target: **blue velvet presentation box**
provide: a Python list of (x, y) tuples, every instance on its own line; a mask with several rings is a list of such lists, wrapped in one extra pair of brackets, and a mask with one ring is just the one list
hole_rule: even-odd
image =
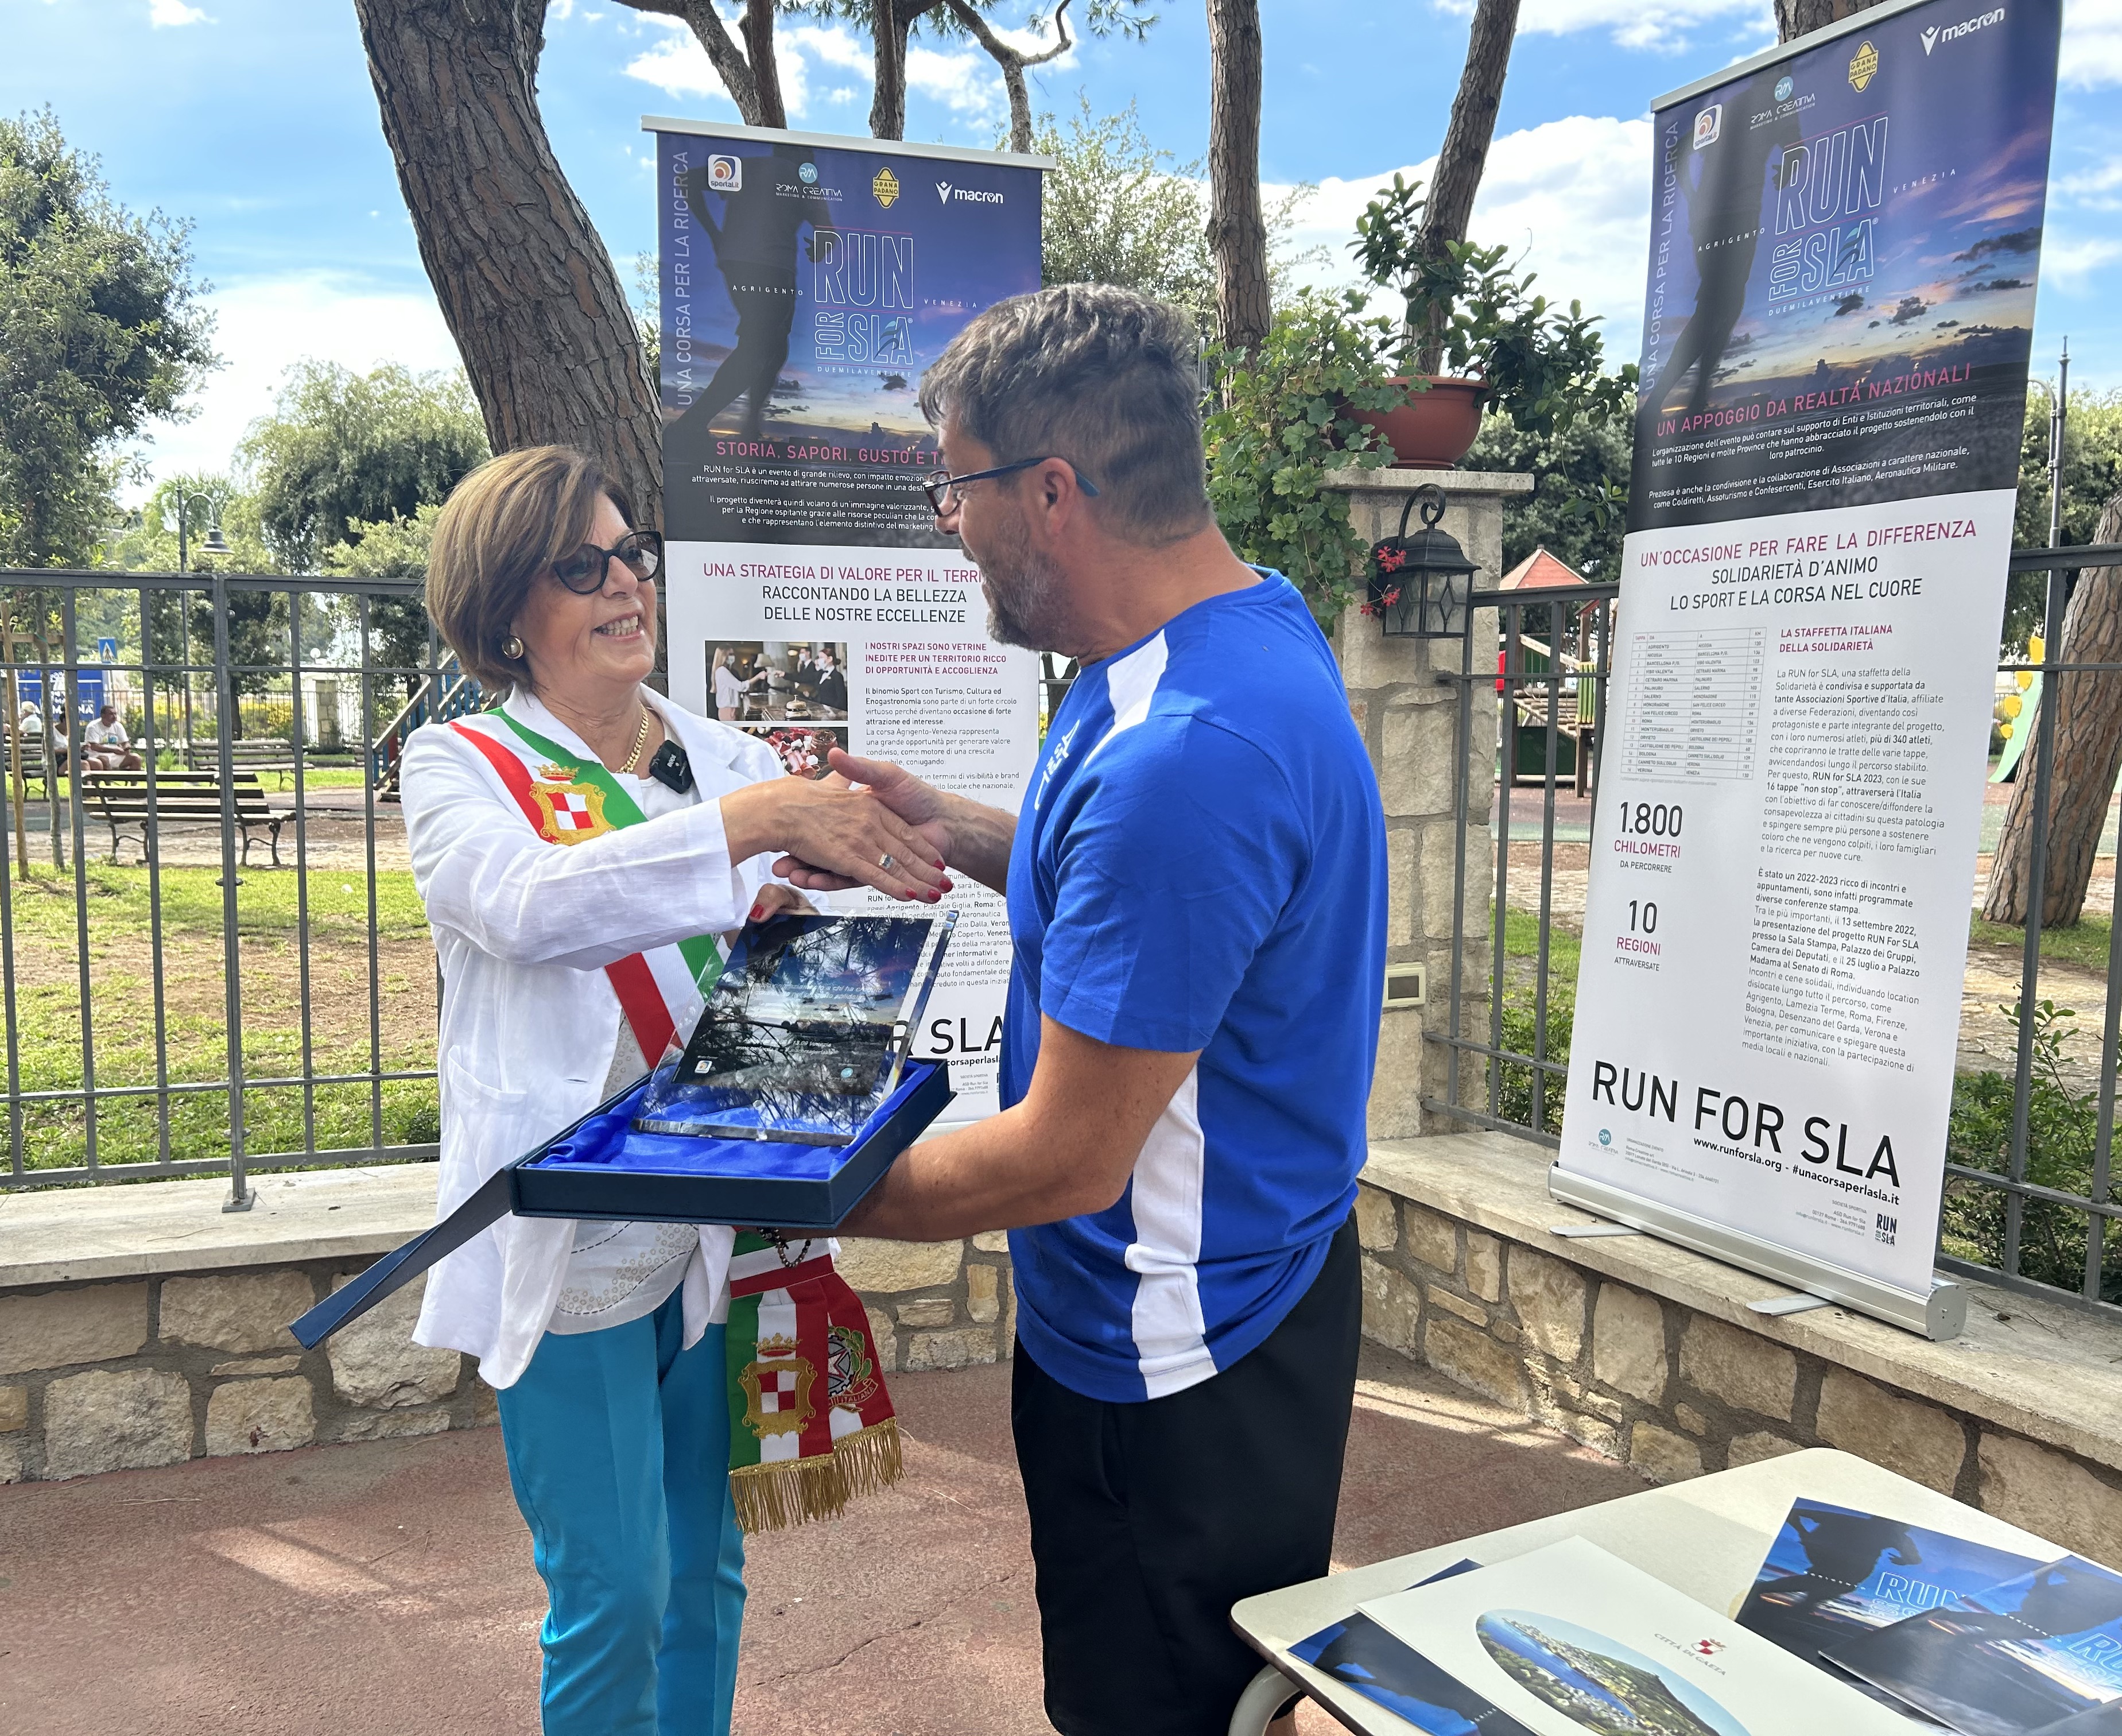
[(899, 1083), (848, 1145), (835, 1146), (645, 1133), (629, 1125), (650, 1083), (646, 1079), (514, 1164), (512, 1209), (517, 1215), (750, 1225), (830, 1232), (952, 1099), (946, 1062), (908, 1061)]
[(315, 1345), (504, 1215), (626, 1221), (652, 1220), (831, 1232), (952, 1100), (946, 1062), (909, 1060), (896, 1087), (848, 1144), (835, 1146), (645, 1133), (629, 1125), (652, 1082), (645, 1079), (496, 1174), (441, 1223), (392, 1252), (291, 1325), (290, 1331), (306, 1348)]

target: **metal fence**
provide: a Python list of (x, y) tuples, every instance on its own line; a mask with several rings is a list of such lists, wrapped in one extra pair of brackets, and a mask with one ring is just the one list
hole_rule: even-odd
[[(4, 686), (7, 872), (0, 877), (0, 999), (5, 1012), (6, 1156), (0, 1186), (17, 1187), (227, 1172), (234, 1210), (250, 1205), (249, 1173), (258, 1167), (419, 1158), (436, 1153), (435, 967), (394, 807), (396, 751), (410, 728), (470, 704), (477, 695), (438, 655), (415, 583), (227, 575), (0, 569), (0, 686)], [(104, 701), (118, 708), (138, 769), (92, 769), (82, 730)]]
[[(1577, 934), (1558, 917), (1558, 809), (1568, 800), (1588, 827), (1593, 821), (1619, 586), (1609, 583), (1550, 592), (1476, 594), (1476, 620), (1495, 610), (1496, 634), (1470, 633), (1460, 671), (1440, 677), (1457, 686), (1461, 742), (1491, 725), (1485, 695), (1494, 683), (1497, 752), (1493, 810), (1468, 756), (1460, 762), (1453, 959), (1446, 1029), (1430, 1036), (1447, 1050), (1446, 1090), (1425, 1107), (1462, 1122), (1558, 1146), (1574, 1002)], [(2091, 1036), (2043, 997), (2042, 901), (2037, 891), (2019, 948), (2017, 996), (1998, 1008), (2014, 1035), (2010, 1070), (1965, 1068), (1956, 1075), (1937, 1257), (1942, 1267), (1986, 1281), (2113, 1313), (2122, 1300), (2122, 1210), (2111, 1189), (2118, 1057), (2122, 1044), (2122, 922), (2110, 918), (2104, 949), (2104, 1012), (2093, 1059), (2065, 1052)], [(2031, 730), (2030, 886), (2045, 885), (2056, 721), (2063, 706), (2091, 704), (2096, 682), (2122, 679), (2122, 664), (2008, 662), (1998, 667), (2008, 684), (2038, 671), (2039, 691), (2017, 728)], [(2122, 546), (2082, 546), (2015, 553), (2012, 572), (2047, 573), (2045, 646), (2058, 648), (2069, 585), (2079, 569), (2122, 561)], [(1477, 666), (1476, 645), (1501, 648), (1495, 669)], [(1535, 826), (1512, 812), (1529, 795), (1540, 812)]]

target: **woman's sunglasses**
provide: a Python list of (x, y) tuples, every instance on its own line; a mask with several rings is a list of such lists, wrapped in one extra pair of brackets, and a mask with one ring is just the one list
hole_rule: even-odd
[(573, 553), (555, 561), (551, 569), (554, 577), (568, 590), (577, 595), (590, 595), (603, 588), (610, 559), (617, 559), (641, 582), (652, 580), (661, 569), (664, 540), (660, 532), (636, 531), (606, 550), (586, 543)]

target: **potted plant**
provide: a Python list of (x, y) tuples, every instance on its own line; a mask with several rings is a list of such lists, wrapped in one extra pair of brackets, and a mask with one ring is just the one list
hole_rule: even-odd
[(1305, 290), (1276, 311), (1268, 334), (1256, 352), (1215, 347), (1207, 355), (1213, 383), (1204, 431), (1208, 488), (1220, 525), (1241, 559), (1279, 570), (1298, 587), (1324, 625), (1362, 594), (1360, 568), (1368, 546), (1353, 527), (1348, 496), (1325, 485), (1329, 472), (1347, 467), (1375, 470), (1394, 457), (1367, 423), (1405, 401), (1405, 387), (1388, 383), (1384, 347), (1393, 334), (1390, 320), (1365, 314), (1361, 292)]
[(1402, 297), (1402, 321), (1387, 350), (1397, 370), (1391, 380), (1408, 394), (1402, 406), (1381, 412), (1355, 407), (1355, 419), (1391, 445), (1397, 467), (1447, 468), (1456, 465), (1475, 442), (1484, 411), (1507, 416), (1524, 433), (1544, 434), (1579, 419), (1597, 423), (1624, 413), (1633, 398), (1638, 371), (1633, 363), (1608, 375), (1596, 321), (1573, 300), (1566, 311), (1531, 292), (1535, 277), (1516, 270), (1505, 250), (1461, 241), (1428, 241), (1421, 232), (1424, 203), (1419, 186), (1397, 174), (1360, 218), (1353, 250), (1368, 281)]

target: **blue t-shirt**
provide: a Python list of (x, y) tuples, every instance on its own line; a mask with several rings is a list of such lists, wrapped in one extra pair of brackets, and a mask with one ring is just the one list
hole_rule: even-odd
[(1101, 1401), (1142, 1401), (1185, 1389), (1236, 1362), (1270, 1334), (1310, 1285), (1351, 1205), (1367, 1149), (1366, 1121), (1381, 1001), (1387, 888), (1383, 821), (1375, 779), (1332, 653), (1296, 589), (1271, 573), (1257, 586), (1202, 601), (1137, 644), (1082, 671), (1060, 707), (1020, 815), (1007, 882), (1014, 957), (1000, 1083), (1005, 1106), (1024, 1097), (1038, 1056), (1041, 1013), (1082, 1035), (1120, 1046), (1201, 1055), (1143, 1146), (1124, 1196), (1109, 1210), (1011, 1233), (1022, 1341), (1040, 1366), (1072, 1389)]

